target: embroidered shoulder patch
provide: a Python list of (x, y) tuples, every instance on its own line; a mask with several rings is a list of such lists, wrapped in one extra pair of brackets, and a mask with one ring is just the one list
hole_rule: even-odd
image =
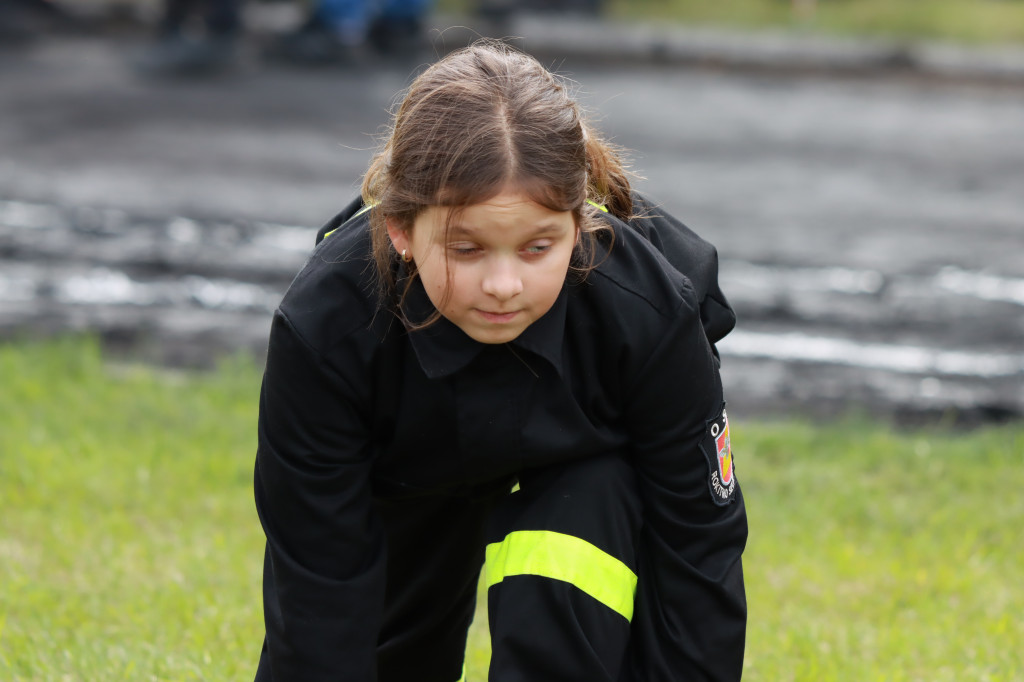
[(708, 462), (709, 470), (709, 487), (713, 502), (720, 506), (725, 506), (732, 502), (736, 489), (736, 484), (730, 440), (728, 419), (724, 407), (719, 416), (706, 422), (706, 432), (704, 437), (701, 441), (700, 446)]

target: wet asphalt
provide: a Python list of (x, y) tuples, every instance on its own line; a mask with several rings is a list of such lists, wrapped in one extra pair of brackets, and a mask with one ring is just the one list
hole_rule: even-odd
[[(909, 422), (983, 423), (1024, 417), (1024, 86), (1003, 83), (939, 82), (906, 74), (805, 73), (800, 70), (707, 68), (688, 63), (616, 63), (570, 56), (544, 59), (570, 79), (599, 129), (629, 152), (640, 188), (719, 247), (723, 288), (738, 312), (740, 325), (720, 346), (731, 411), (737, 416), (803, 415), (826, 419), (853, 411)], [(98, 333), (112, 351), (172, 366), (207, 366), (226, 351), (264, 352), (271, 311), (312, 245), (315, 229), (351, 198), (396, 96), (421, 61), (368, 60), (346, 67), (308, 70), (266, 65), (250, 54), (235, 71), (212, 79), (167, 81), (142, 77), (130, 67), (139, 40), (95, 36), (42, 41), (16, 50), (0, 50), (0, 338), (41, 337), (74, 330)]]

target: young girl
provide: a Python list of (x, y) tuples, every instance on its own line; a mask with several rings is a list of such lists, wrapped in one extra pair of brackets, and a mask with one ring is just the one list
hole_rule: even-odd
[(740, 556), (747, 536), (744, 506), (733, 472), (727, 419), (713, 344), (731, 329), (735, 320), (717, 285), (714, 248), (634, 194), (614, 152), (586, 125), (565, 87), (533, 59), (497, 43), (482, 43), (445, 57), (415, 80), (395, 116), (391, 136), (364, 178), (362, 196), (331, 221), (274, 316), (261, 400), (254, 494), (267, 539), (264, 585), (266, 636), (257, 681), (454, 682), (464, 678), (464, 653), (482, 564), (488, 591), (492, 682), (739, 680), (741, 674), (746, 611)]

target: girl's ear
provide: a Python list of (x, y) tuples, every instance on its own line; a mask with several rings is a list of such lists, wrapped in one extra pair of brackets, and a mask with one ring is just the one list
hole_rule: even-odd
[(388, 217), (385, 221), (389, 237), (397, 253), (402, 253), (409, 248), (408, 237), (406, 231), (400, 228), (398, 222), (394, 218)]

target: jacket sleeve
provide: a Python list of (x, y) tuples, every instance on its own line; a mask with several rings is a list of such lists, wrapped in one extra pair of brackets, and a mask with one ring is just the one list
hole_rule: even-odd
[[(722, 388), (716, 363), (701, 325), (695, 292), (685, 283), (682, 304), (655, 348), (635, 371), (627, 394), (628, 416), (645, 515), (638, 553), (638, 589), (631, 638), (631, 679), (658, 682), (738, 681), (741, 676), (745, 641), (746, 605), (740, 558), (748, 535), (743, 499), (732, 475), (731, 456), (720, 465), (711, 432), (728, 448), (720, 435), (725, 418)], [(729, 468), (722, 477), (722, 464)]]
[(358, 367), (341, 368), (329, 365), (295, 330), (280, 310), (273, 320), (266, 368), (261, 393), (255, 480), (255, 503), (267, 538), (264, 572), (264, 607), (266, 639), (257, 680), (371, 682), (376, 679), (376, 648), (384, 595), (384, 544), (382, 526), (373, 512), (370, 479), (371, 456), (365, 416), (361, 413), (366, 389)]
[(662, 253), (672, 266), (690, 280), (697, 295), (701, 322), (712, 348), (734, 328), (737, 318), (718, 283), (718, 255), (714, 246), (700, 237), (679, 220), (662, 210), (640, 194), (634, 193), (634, 211), (636, 216), (628, 223)]

